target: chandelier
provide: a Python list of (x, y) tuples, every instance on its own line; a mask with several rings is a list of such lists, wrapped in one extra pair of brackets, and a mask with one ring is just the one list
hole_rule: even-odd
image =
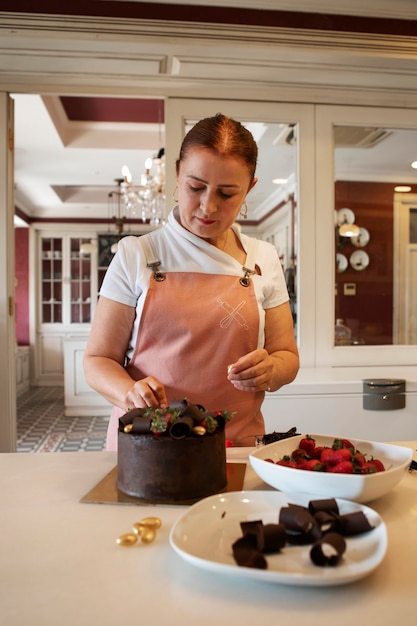
[(165, 222), (166, 197), (165, 192), (165, 151), (162, 147), (155, 157), (145, 159), (145, 172), (141, 174), (138, 184), (134, 184), (129, 168), (125, 164), (122, 169), (123, 178), (115, 180), (118, 187), (116, 191), (109, 195), (117, 199), (117, 214), (112, 215), (116, 222), (116, 229), (121, 228), (120, 233), (123, 229), (123, 222), (132, 219), (140, 219), (143, 223), (147, 222), (152, 226), (162, 226)]

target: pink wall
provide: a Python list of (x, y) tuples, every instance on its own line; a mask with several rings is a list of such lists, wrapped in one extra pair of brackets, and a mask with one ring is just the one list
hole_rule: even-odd
[(29, 228), (15, 228), (15, 274), (17, 282), (15, 290), (15, 305), (16, 327), (16, 338), (18, 345), (29, 345), (29, 246)]

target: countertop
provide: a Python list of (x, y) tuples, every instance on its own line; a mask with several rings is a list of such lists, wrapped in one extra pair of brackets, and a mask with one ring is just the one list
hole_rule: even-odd
[[(406, 620), (408, 624), (417, 613), (416, 587), (417, 575), (417, 472), (407, 472), (397, 487), (384, 497), (368, 504), (380, 514), (388, 527), (388, 552), (378, 568), (364, 579), (338, 587), (293, 587), (212, 574), (184, 561), (169, 545), (169, 531), (185, 506), (167, 505), (96, 504), (79, 502), (116, 464), (116, 454), (110, 452), (70, 453), (0, 454), (0, 495), (1, 499), (0, 528), (0, 615), (3, 626), (67, 626), (137, 624), (149, 626), (235, 624), (241, 626), (276, 623), (315, 626), (326, 624), (349, 625), (356, 622), (383, 626)], [(147, 515), (156, 515), (163, 521), (155, 541), (148, 545), (138, 544), (129, 548), (116, 545), (116, 537), (130, 530), (132, 524)], [(269, 490), (248, 465), (244, 486), (245, 490)], [(247, 460), (249, 448), (227, 449), (230, 461)], [(402, 442), (416, 451), (417, 441)]]

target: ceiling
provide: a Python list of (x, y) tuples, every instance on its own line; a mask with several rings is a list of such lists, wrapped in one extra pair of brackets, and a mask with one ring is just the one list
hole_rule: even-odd
[[(106, 220), (111, 217), (107, 203), (108, 195), (115, 187), (114, 179), (120, 178), (123, 165), (128, 165), (135, 182), (143, 171), (146, 158), (155, 156), (164, 143), (164, 119), (163, 100), (89, 97), (67, 97), (14, 94), (13, 98), (15, 103), (15, 201), (17, 208), (31, 219), (52, 220)], [(341, 127), (336, 129), (336, 177), (341, 180), (367, 180), (377, 182), (417, 182), (417, 171), (410, 168), (410, 163), (417, 159), (417, 131), (399, 130), (388, 132), (383, 129), (356, 129)], [(296, 184), (296, 129), (286, 124), (257, 124), (245, 123), (254, 134), (259, 147), (258, 184), (251, 193), (249, 207), (258, 220), (274, 207), (290, 188)], [(277, 187), (271, 180), (276, 177), (288, 179), (288, 183)]]

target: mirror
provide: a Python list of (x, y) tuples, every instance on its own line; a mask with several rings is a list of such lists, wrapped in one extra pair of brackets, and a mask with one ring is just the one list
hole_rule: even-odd
[(417, 130), (346, 126), (334, 126), (335, 203), (334, 207), (335, 235), (335, 345), (371, 345), (416, 344), (415, 321), (417, 317), (417, 301), (411, 297), (415, 289), (417, 254), (413, 245), (413, 215), (417, 202), (405, 202), (417, 192), (416, 171), (410, 166), (417, 158)]

